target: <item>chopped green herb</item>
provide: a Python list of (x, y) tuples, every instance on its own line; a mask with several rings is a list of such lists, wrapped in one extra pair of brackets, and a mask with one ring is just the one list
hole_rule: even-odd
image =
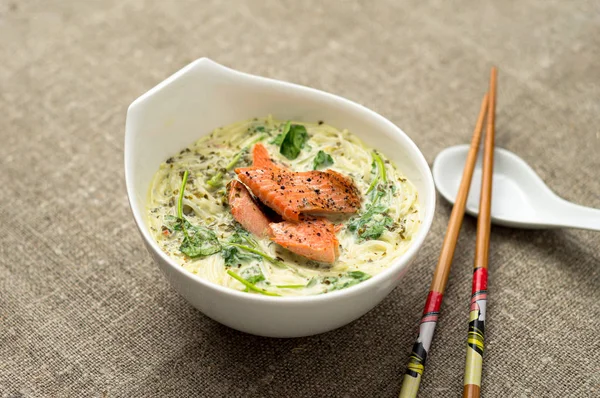
[(256, 286), (252, 283), (241, 277), (231, 270), (227, 270), (227, 273), (232, 277), (240, 282), (247, 287), (247, 289), (260, 293), (264, 295), (273, 296), (280, 296), (279, 294), (265, 290)]
[(178, 223), (173, 225), (173, 230), (182, 230), (184, 234), (184, 238), (182, 243), (179, 248), (182, 253), (192, 258), (196, 257), (207, 256), (221, 251), (221, 246), (214, 232), (202, 226), (194, 226), (185, 219), (183, 215), (183, 200), (185, 189), (189, 174), (187, 170), (184, 173), (178, 199), (177, 206)]
[(373, 157), (374, 159), (377, 163), (379, 172), (384, 183), (387, 183), (387, 174), (385, 165), (382, 159), (377, 152), (373, 151)]
[(363, 281), (370, 278), (370, 275), (367, 274), (362, 271), (351, 271), (347, 273), (347, 275), (355, 279), (360, 279), (358, 280)]
[(183, 220), (183, 204), (182, 206), (183, 201), (184, 193), (188, 178), (189, 174), (189, 170), (186, 170), (183, 175), (182, 182), (180, 187), (177, 205), (177, 216), (179, 220)]
[(311, 287), (319, 283), (321, 284), (323, 289), (322, 293), (338, 290), (344, 289), (357, 284), (370, 278), (371, 276), (361, 271), (351, 271), (337, 277), (333, 276), (315, 277), (310, 281), (307, 287)]
[(184, 239), (179, 249), (183, 253), (192, 258), (211, 255), (221, 251), (221, 246), (214, 232), (206, 228), (198, 226), (194, 227), (189, 224), (188, 234)]
[(258, 266), (255, 266), (247, 268), (239, 275), (249, 282), (253, 284), (255, 284), (261, 281), (262, 281), (266, 280), (261, 270)]
[(254, 248), (258, 247), (258, 244), (250, 234), (241, 228), (234, 232), (223, 246), (221, 254), (225, 261), (225, 266), (232, 266), (253, 261), (262, 261), (262, 256), (243, 250), (238, 247), (229, 245), (230, 243), (245, 244)]
[(237, 227), (235, 232), (229, 237), (228, 242), (230, 243), (245, 244), (249, 246), (254, 248), (258, 247), (258, 244), (254, 238), (245, 230), (240, 227)]
[(281, 145), (284, 139), (289, 131), (291, 126), (291, 122), (289, 120), (284, 126), (282, 130), (282, 133), (278, 134), (274, 139), (270, 141), (271, 144), (280, 145)]
[(240, 264), (258, 260), (259, 262), (263, 258), (253, 253), (246, 252), (236, 247), (232, 246), (224, 246), (221, 251), (221, 254), (224, 260), (226, 266), (232, 266)]
[(234, 156), (230, 162), (230, 163), (227, 164), (225, 168), (228, 172), (229, 171), (234, 168), (237, 163), (238, 163), (242, 156), (246, 154), (248, 152), (248, 148), (246, 147), (241, 150), (235, 155)]
[(372, 154), (373, 161), (372, 166), (372, 172), (376, 172), (374, 171), (377, 170), (377, 172), (372, 181), (366, 193), (368, 194), (376, 187), (380, 180), (387, 184), (387, 175), (384, 163), (381, 158), (376, 151), (373, 151)]
[(371, 276), (361, 271), (352, 271), (347, 273), (344, 277), (339, 278), (339, 280), (334, 285), (332, 290), (337, 290), (344, 289), (357, 284), (361, 282), (370, 278)]
[(275, 265), (281, 268), (287, 268), (286, 264), (278, 260), (255, 248), (240, 244), (234, 243), (230, 243), (230, 245), (257, 255), (261, 257)]
[(284, 135), (285, 134), (281, 133), (279, 134), (269, 142), (270, 144), (281, 145), (283, 141), (284, 137)]
[(223, 177), (225, 173), (231, 171), (245, 154), (246, 154), (251, 146), (265, 138), (265, 134), (261, 134), (256, 137), (247, 145), (240, 150), (225, 167), (225, 171), (221, 170), (211, 177), (207, 182), (208, 185), (213, 188), (217, 188), (221, 186)]
[[(321, 278), (321, 283), (327, 285), (328, 285), (332, 288), (333, 288), (336, 283), (338, 282), (339, 278), (337, 277), (326, 276)], [(329, 290), (333, 290), (335, 289), (327, 289)]]
[(210, 178), (207, 182), (207, 183), (210, 187), (214, 188), (218, 187), (222, 185), (222, 181), (223, 173), (222, 171), (219, 171)]
[[(254, 255), (256, 259), (262, 258), (280, 268), (287, 268), (299, 275), (303, 275), (296, 269), (287, 265), (284, 262), (270, 256), (259, 249), (259, 246), (255, 239), (246, 231), (240, 228), (238, 228), (230, 237), (224, 247), (239, 249), (246, 252), (247, 255)], [(229, 252), (221, 254), (225, 255), (232, 255)], [(231, 264), (239, 264), (234, 262)], [(248, 260), (247, 256), (245, 260)]]
[(374, 175), (370, 185), (366, 193), (371, 199), (371, 203), (366, 207), (366, 211), (358, 217), (353, 219), (348, 225), (348, 229), (357, 234), (359, 241), (368, 240), (379, 239), (385, 230), (390, 230), (394, 225), (394, 220), (387, 215), (388, 206), (381, 203), (381, 199), (387, 194), (388, 200), (390, 192), (393, 196), (396, 191), (396, 185), (392, 182), (388, 183), (387, 174), (384, 162), (379, 154), (373, 150), (372, 155), (373, 160), (372, 165), (372, 172)]
[(328, 154), (321, 150), (319, 150), (313, 161), (313, 169), (315, 170), (329, 166), (331, 166), (334, 162), (333, 158)]
[(167, 214), (164, 218), (165, 223), (164, 226), (171, 234), (174, 231), (180, 231), (181, 229), (181, 224), (179, 220), (176, 216), (168, 215)]
[(282, 141), (280, 148), (280, 153), (290, 160), (296, 159), (308, 140), (308, 134), (305, 127), (301, 125), (290, 125), (290, 126)]
[(347, 226), (349, 230), (356, 233), (360, 241), (378, 239), (386, 229), (390, 229), (394, 224), (393, 219), (386, 214), (388, 208), (384, 205), (379, 203), (382, 198), (386, 194), (385, 187), (379, 185), (377, 190), (373, 193), (371, 202), (364, 213), (350, 221)]
[(380, 238), (384, 231), (390, 227), (394, 225), (393, 219), (388, 216), (378, 215), (380, 216), (374, 217), (361, 227), (358, 231), (359, 238), (362, 240), (372, 240)]

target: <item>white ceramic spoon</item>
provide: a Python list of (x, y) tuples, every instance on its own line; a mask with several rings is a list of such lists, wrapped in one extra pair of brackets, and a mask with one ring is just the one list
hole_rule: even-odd
[[(508, 150), (496, 148), (494, 154), (494, 166), (491, 215), (493, 223), (504, 226), (533, 229), (567, 227), (600, 231), (600, 210), (582, 206), (564, 200), (549, 189), (542, 180), (526, 162)], [(437, 190), (449, 202), (454, 203), (469, 146), (461, 145), (448, 148), (439, 153), (433, 164), (433, 176)], [(478, 213), (481, 177), (481, 150), (473, 177), (465, 212), (476, 217)]]

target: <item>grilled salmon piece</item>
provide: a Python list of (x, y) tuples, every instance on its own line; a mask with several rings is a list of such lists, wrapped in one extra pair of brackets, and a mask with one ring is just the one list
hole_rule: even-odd
[(277, 223), (270, 223), (268, 232), (270, 239), (288, 250), (306, 258), (319, 262), (330, 263), (334, 263), (339, 253), (339, 242), (335, 234), (335, 225), (323, 217), (309, 217), (303, 216), (301, 222), (295, 222), (285, 221)]
[(252, 154), (253, 156), (253, 166), (261, 168), (268, 168), (276, 165), (275, 164), (270, 157), (268, 151), (264, 145), (260, 143), (254, 145)]
[(301, 213), (325, 214), (353, 213), (359, 210), (361, 205), (360, 194), (350, 179), (332, 170), (318, 171), (294, 172), (278, 166), (273, 166), (266, 168), (255, 167), (239, 168), (235, 170), (239, 178), (253, 193), (263, 203), (274, 210), (286, 220), (299, 221)]
[(268, 233), (270, 220), (263, 212), (259, 205), (254, 199), (246, 187), (240, 182), (236, 180), (232, 180), (228, 185), (229, 192), (228, 197), (231, 212), (235, 220), (243, 226), (246, 230), (259, 237), (267, 237)]

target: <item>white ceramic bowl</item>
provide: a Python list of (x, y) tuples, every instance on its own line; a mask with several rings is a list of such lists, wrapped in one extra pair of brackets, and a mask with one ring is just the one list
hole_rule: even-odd
[[(202, 58), (188, 65), (134, 101), (128, 109), (126, 124), (125, 149), (125, 170), (127, 190), (130, 204), (137, 226), (149, 251), (173, 287), (194, 306), (212, 319), (238, 330), (258, 335), (276, 337), (297, 337), (322, 333), (344, 325), (360, 317), (380, 302), (398, 283), (423, 243), (432, 223), (435, 207), (435, 192), (431, 172), (421, 152), (405, 133), (385, 118), (362, 106), (337, 96), (302, 86), (246, 74), (224, 67), (206, 58)], [(214, 284), (188, 272), (169, 258), (159, 247), (150, 235), (146, 219), (146, 199), (151, 179), (161, 163), (215, 128), (239, 121), (270, 114), (280, 120), (296, 120), (310, 122), (321, 120), (339, 128), (346, 128), (383, 153), (413, 182), (418, 190), (422, 213), (422, 224), (406, 254), (390, 265), (389, 269), (354, 287), (321, 295), (305, 297), (273, 297), (245, 293)]]

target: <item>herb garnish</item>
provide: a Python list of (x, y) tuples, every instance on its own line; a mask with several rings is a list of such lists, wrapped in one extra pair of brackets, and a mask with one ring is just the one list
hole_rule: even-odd
[(192, 258), (196, 257), (207, 256), (221, 251), (221, 246), (214, 232), (202, 226), (193, 226), (183, 215), (183, 198), (189, 173), (186, 169), (184, 173), (177, 204), (177, 224), (173, 226), (174, 230), (182, 230), (184, 234), (184, 238), (179, 250), (186, 255)]
[(279, 146), (281, 145), (285, 136), (285, 134), (283, 133), (281, 133), (279, 134), (268, 143), (273, 144)]
[[(226, 265), (231, 265), (241, 263), (234, 260), (237, 258), (249, 261), (251, 257), (258, 260), (263, 259), (280, 268), (288, 268), (294, 272), (299, 273), (296, 269), (290, 267), (283, 262), (270, 256), (259, 249), (259, 245), (247, 231), (238, 228), (231, 236), (224, 245), (225, 248), (222, 254), (225, 260)], [(239, 250), (246, 252), (247, 253), (240, 252)]]
[(240, 229), (233, 233), (228, 240), (226, 244), (224, 244), (221, 254), (224, 259), (226, 266), (241, 265), (241, 263), (249, 262), (255, 260), (261, 261), (262, 257), (256, 254), (242, 250), (238, 247), (230, 245), (233, 243), (239, 243), (237, 244), (245, 243), (251, 247), (257, 248), (259, 246), (256, 242), (247, 232)]
[(277, 135), (270, 143), (277, 145), (280, 145), (280, 153), (290, 160), (296, 159), (303, 148), (305, 147), (309, 137), (305, 127), (302, 125), (291, 124), (289, 120), (284, 127), (281, 134)]
[(351, 271), (346, 273), (347, 278), (341, 278), (334, 286), (333, 290), (337, 290), (347, 288), (355, 285), (370, 278), (371, 276), (361, 271)]
[(262, 260), (261, 257), (252, 253), (243, 252), (238, 248), (234, 246), (224, 246), (222, 250), (221, 249), (221, 254), (224, 259), (225, 265), (228, 266), (240, 265), (244, 263), (256, 260)]
[(247, 268), (239, 275), (249, 282), (255, 284), (261, 281), (265, 281), (265, 276), (263, 274), (261, 270), (258, 266), (255, 266)]
[(279, 134), (269, 142), (272, 144), (280, 146), (289, 131), (291, 126), (291, 122), (289, 120), (284, 126), (282, 130), (282, 133)]
[(388, 208), (384, 205), (379, 203), (381, 199), (385, 194), (381, 186), (379, 186), (365, 212), (359, 217), (354, 219), (348, 223), (348, 229), (357, 234), (359, 241), (377, 239), (381, 236), (383, 232), (394, 224), (393, 219), (386, 214)]
[(247, 246), (245, 245), (234, 243), (230, 243), (230, 245), (257, 255), (261, 257), (280, 268), (287, 268), (288, 266), (284, 263), (270, 256), (263, 252), (252, 247)]
[(328, 154), (321, 150), (319, 150), (313, 161), (313, 170), (316, 170), (323, 167), (331, 166), (334, 162), (333, 158)]
[(381, 179), (383, 183), (387, 183), (387, 175), (384, 163), (379, 155), (376, 151), (373, 151), (372, 154), (373, 161), (372, 166), (373, 171), (377, 170), (376, 174), (373, 179), (366, 193), (368, 194), (376, 187)]
[(226, 166), (225, 168), (220, 170), (207, 181), (208, 185), (213, 188), (217, 188), (222, 185), (222, 181), (224, 174), (232, 170), (240, 160), (242, 156), (246, 154), (251, 146), (265, 138), (265, 134), (260, 134), (253, 140), (239, 151)]
[(373, 159), (372, 168), (372, 173), (375, 173), (371, 183), (366, 193), (370, 194), (371, 202), (366, 206), (366, 211), (356, 218), (349, 222), (348, 229), (357, 234), (359, 241), (379, 239), (385, 230), (391, 229), (394, 225), (394, 221), (387, 213), (389, 207), (381, 203), (384, 196), (388, 193), (388, 188), (394, 195), (396, 186), (393, 183), (389, 186), (384, 162), (378, 153), (373, 151), (372, 155)]
[(244, 285), (250, 290), (260, 293), (264, 295), (273, 296), (280, 296), (279, 294), (272, 292), (266, 290), (258, 287), (253, 283), (245, 279), (231, 270), (227, 270), (227, 273), (232, 277), (240, 282)]
[(333, 276), (315, 277), (310, 280), (306, 287), (312, 287), (319, 283), (325, 287), (324, 293), (332, 291), (344, 289), (357, 284), (370, 278), (371, 276), (361, 271), (351, 271), (339, 276)]

